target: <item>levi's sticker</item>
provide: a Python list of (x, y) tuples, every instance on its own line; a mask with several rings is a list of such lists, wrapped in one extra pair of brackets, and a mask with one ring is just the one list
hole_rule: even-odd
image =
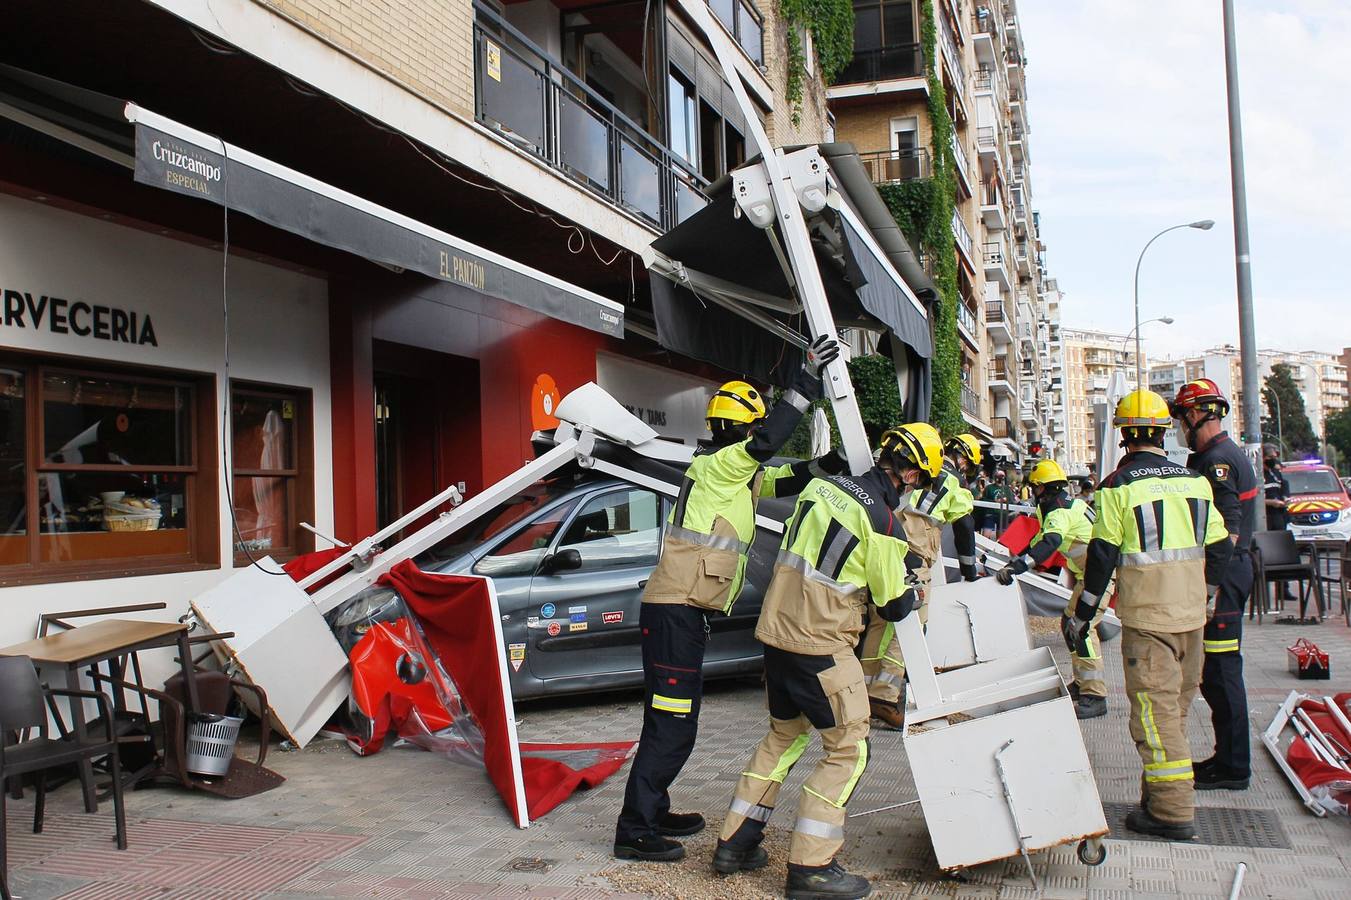
[(584, 620), (579, 622), (573, 622), (569, 624), (569, 632), (579, 632), (586, 631), (588, 627), (588, 623)]
[(558, 636), (561, 632), (561, 623), (557, 621), (548, 622), (547, 631), (550, 636)]
[(586, 622), (586, 615), (583, 611), (582, 613), (571, 613), (569, 617), (571, 623)]
[(612, 611), (603, 613), (602, 617), (604, 624), (615, 624), (622, 623), (624, 619), (624, 611)]

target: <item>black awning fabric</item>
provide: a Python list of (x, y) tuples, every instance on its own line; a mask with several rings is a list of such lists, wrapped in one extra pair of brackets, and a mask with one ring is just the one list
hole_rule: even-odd
[(861, 273), (861, 283), (857, 284), (857, 296), (863, 308), (875, 318), (886, 325), (892, 335), (918, 355), (927, 359), (933, 355), (929, 321), (896, 286), (890, 275), (865, 243), (863, 237), (842, 217), (840, 223), (851, 266)]
[(450, 282), (574, 325), (623, 338), (624, 307), (613, 301), (387, 209), (139, 108), (130, 108), (129, 115), (135, 118), (135, 179), (139, 182), (215, 203), (316, 242), (378, 262)]

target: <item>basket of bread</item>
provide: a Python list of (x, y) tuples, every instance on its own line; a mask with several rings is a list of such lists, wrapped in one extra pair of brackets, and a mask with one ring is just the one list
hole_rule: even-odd
[(107, 531), (122, 532), (155, 530), (159, 528), (162, 514), (158, 501), (152, 498), (125, 497), (120, 499), (104, 503), (103, 523)]

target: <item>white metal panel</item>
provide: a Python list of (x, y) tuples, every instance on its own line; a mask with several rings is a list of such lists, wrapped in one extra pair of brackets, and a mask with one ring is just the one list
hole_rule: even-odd
[(1004, 587), (990, 577), (973, 582), (957, 582), (943, 585), (932, 593), (927, 627), (925, 635), (935, 669), (945, 670), (1025, 652), (1031, 648), (1031, 637), (1028, 630), (1026, 613), (1018, 590)]

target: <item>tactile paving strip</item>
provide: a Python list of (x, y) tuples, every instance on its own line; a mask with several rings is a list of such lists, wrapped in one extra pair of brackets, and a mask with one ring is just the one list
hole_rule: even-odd
[[(1293, 849), (1274, 810), (1213, 807), (1197, 807), (1195, 811), (1196, 843), (1217, 846), (1276, 849)], [(1136, 833), (1124, 827), (1125, 818), (1137, 805), (1127, 803), (1104, 803), (1103, 808), (1113, 838), (1133, 841), (1162, 842), (1166, 839)]]

